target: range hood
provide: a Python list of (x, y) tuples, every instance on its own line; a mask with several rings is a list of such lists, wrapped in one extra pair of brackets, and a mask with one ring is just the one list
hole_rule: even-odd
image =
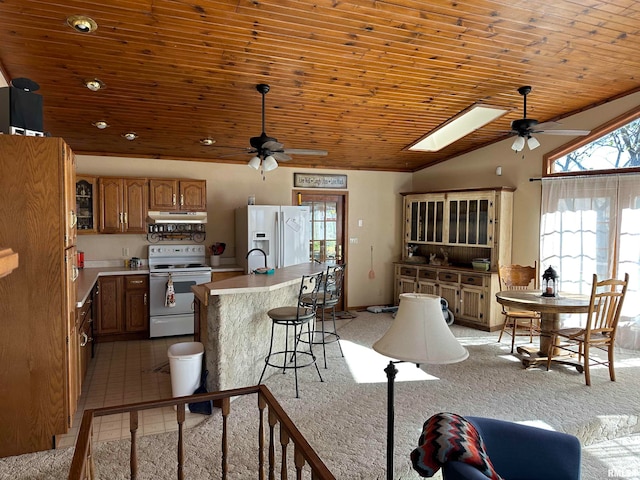
[(155, 224), (207, 224), (207, 212), (172, 212), (150, 211), (148, 213), (147, 222)]

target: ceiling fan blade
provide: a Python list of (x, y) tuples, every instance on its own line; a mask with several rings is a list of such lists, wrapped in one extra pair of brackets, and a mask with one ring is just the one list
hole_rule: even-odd
[(272, 151), (270, 152), (278, 151), (282, 151), (284, 146), (280, 143), (276, 141), (272, 140), (271, 140), (262, 144), (261, 148), (264, 149)]
[(553, 121), (549, 121), (547, 122), (539, 123), (535, 125), (535, 126), (531, 128), (536, 131), (539, 131), (547, 129), (555, 129), (561, 126), (562, 124), (558, 122)]
[(297, 155), (308, 155), (325, 156), (329, 153), (325, 150), (303, 149), (284, 149), (284, 153), (288, 154)]
[(557, 130), (552, 129), (550, 130), (536, 130), (535, 134), (538, 133), (548, 135), (558, 135), (579, 136), (583, 136), (587, 135), (591, 132), (587, 130), (567, 130), (569, 129)]
[(291, 157), (285, 153), (283, 152), (277, 151), (271, 153), (274, 158), (278, 161), (286, 161), (284, 162), (291, 160)]

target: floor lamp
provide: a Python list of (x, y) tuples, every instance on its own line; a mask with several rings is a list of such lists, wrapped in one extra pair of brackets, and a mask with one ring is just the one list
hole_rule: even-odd
[(387, 418), (387, 480), (393, 480), (394, 430), (394, 380), (398, 371), (393, 363), (408, 362), (419, 364), (446, 364), (459, 362), (465, 360), (468, 356), (468, 352), (456, 339), (447, 325), (441, 306), (440, 297), (432, 295), (422, 294), (406, 293), (400, 295), (400, 301), (395, 320), (388, 330), (373, 346), (374, 351), (393, 359), (385, 369), (388, 381)]

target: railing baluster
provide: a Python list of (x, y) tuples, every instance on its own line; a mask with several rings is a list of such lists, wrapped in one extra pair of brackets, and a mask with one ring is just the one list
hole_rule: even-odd
[(304, 456), (301, 450), (297, 444), (294, 444), (294, 461), (296, 469), (296, 480), (302, 480), (302, 476), (303, 468), (306, 463)]
[(283, 427), (280, 423), (280, 440), (282, 452), (281, 455), (281, 480), (288, 480), (287, 463), (287, 447), (289, 443), (290, 438), (287, 431)]
[(177, 475), (178, 480), (184, 480), (184, 473), (183, 469), (184, 463), (183, 430), (185, 418), (185, 413), (186, 403), (179, 403), (177, 406), (178, 439), (178, 449), (177, 458), (178, 462)]
[(277, 417), (270, 407), (268, 410), (269, 434), (269, 480), (275, 480), (275, 431), (274, 429), (277, 422)]
[(266, 402), (261, 392), (259, 392), (258, 395), (259, 421), (259, 435), (258, 439), (259, 447), (259, 471), (258, 475), (260, 480), (264, 480), (264, 411), (266, 407)]
[(130, 468), (131, 480), (136, 480), (138, 467), (137, 462), (137, 432), (139, 424), (138, 419), (138, 410), (132, 410), (129, 414), (129, 418), (131, 439), (130, 460)]
[(227, 476), (227, 458), (228, 450), (227, 427), (227, 418), (230, 412), (230, 398), (226, 398), (221, 401), (222, 425), (223, 430), (222, 435), (222, 479), (226, 480)]

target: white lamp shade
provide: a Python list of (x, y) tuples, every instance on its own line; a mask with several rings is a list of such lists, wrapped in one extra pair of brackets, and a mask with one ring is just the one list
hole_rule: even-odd
[(536, 137), (530, 136), (527, 141), (527, 144), (530, 150), (534, 150), (536, 148), (540, 146), (540, 142), (535, 138)]
[(258, 156), (254, 156), (253, 159), (252, 157), (248, 163), (248, 166), (256, 170), (259, 168), (261, 161), (261, 160)]
[(407, 293), (400, 295), (400, 303), (394, 322), (385, 334), (373, 345), (373, 349), (378, 353), (397, 360), (421, 364), (446, 364), (459, 362), (468, 358), (468, 351), (462, 346), (451, 332), (444, 318), (439, 296), (423, 294)]
[(514, 151), (518, 152), (522, 150), (524, 148), (525, 142), (525, 138), (521, 136), (518, 136), (514, 141), (511, 147)]
[(263, 170), (266, 172), (272, 171), (278, 167), (278, 164), (276, 160), (273, 156), (269, 155), (264, 159), (263, 164)]

